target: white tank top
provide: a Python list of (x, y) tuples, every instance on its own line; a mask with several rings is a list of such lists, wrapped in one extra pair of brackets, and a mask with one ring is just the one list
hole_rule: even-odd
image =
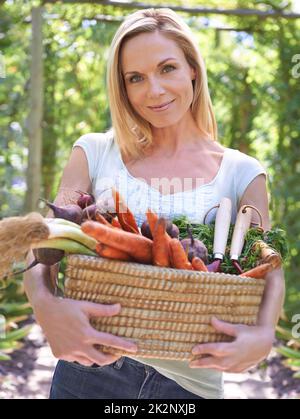
[[(235, 221), (239, 203), (247, 187), (256, 176), (262, 174), (266, 176), (266, 172), (262, 166), (256, 159), (238, 151), (230, 148), (225, 149), (219, 170), (213, 180), (208, 183), (201, 183), (193, 189), (187, 190), (183, 189), (167, 195), (162, 195), (159, 190), (146, 182), (131, 175), (124, 164), (119, 148), (113, 137), (113, 130), (103, 133), (92, 133), (84, 135), (75, 142), (73, 147), (80, 146), (84, 151), (88, 160), (89, 175), (92, 185), (92, 191), (96, 199), (111, 196), (110, 187), (115, 186), (119, 191), (136, 218), (138, 225), (142, 224), (145, 219), (145, 213), (149, 207), (158, 214), (170, 219), (180, 215), (186, 215), (191, 222), (202, 223), (204, 217), (208, 210), (219, 203), (222, 197), (229, 197), (232, 202), (232, 224)], [(187, 362), (181, 361), (134, 358), (140, 362), (150, 365), (163, 375), (175, 381), (188, 391), (205, 398), (223, 398), (223, 380), (221, 372), (211, 369), (190, 369)], [(211, 211), (206, 219), (208, 223), (214, 220), (216, 211)]]

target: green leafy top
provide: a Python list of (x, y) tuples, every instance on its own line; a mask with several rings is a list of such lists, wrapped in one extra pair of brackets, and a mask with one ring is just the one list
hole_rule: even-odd
[[(245, 237), (245, 242), (239, 261), (242, 268), (245, 271), (257, 266), (260, 255), (259, 250), (255, 250), (252, 248), (254, 243), (259, 240), (263, 240), (267, 244), (279, 253), (284, 261), (287, 259), (289, 253), (285, 231), (278, 228), (268, 231), (264, 231), (259, 227), (255, 227), (249, 229)], [(201, 240), (207, 248), (209, 257), (209, 263), (213, 262), (213, 245), (214, 231), (215, 223), (207, 224), (208, 225), (191, 223), (186, 216), (181, 216), (173, 219), (173, 223), (178, 226), (180, 233), (180, 239), (188, 237), (187, 226), (191, 226), (194, 238)], [(224, 260), (221, 265), (221, 271), (225, 273), (236, 274), (236, 271), (230, 260), (230, 245), (234, 227), (233, 223), (230, 227), (227, 245), (225, 252)]]

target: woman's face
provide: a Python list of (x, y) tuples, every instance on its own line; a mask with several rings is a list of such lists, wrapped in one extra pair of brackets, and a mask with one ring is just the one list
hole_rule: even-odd
[(121, 63), (122, 73), (124, 77), (126, 89), (129, 100), (135, 111), (152, 125), (157, 128), (163, 128), (177, 123), (189, 112), (193, 97), (193, 90), (192, 81), (195, 77), (195, 71), (190, 67), (185, 58), (184, 54), (174, 41), (157, 32), (151, 33), (146, 33), (140, 34), (124, 43), (121, 53)]

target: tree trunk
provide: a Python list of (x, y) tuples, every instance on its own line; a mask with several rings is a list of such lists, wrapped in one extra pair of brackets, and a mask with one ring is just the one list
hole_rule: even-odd
[(36, 210), (41, 187), (41, 160), (42, 138), (43, 97), (43, 50), (42, 27), (42, 7), (37, 7), (32, 9), (32, 29), (31, 52), (31, 68), (30, 91), (29, 95), (30, 99), (30, 112), (28, 118), (28, 135), (29, 139), (28, 146), (27, 188), (27, 192), (25, 200), (25, 211), (27, 212)]

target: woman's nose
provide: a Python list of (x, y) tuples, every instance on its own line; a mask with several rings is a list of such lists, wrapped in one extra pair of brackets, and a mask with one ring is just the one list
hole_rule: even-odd
[(148, 97), (151, 98), (155, 98), (165, 93), (165, 90), (161, 83), (156, 79), (149, 80), (148, 87)]

